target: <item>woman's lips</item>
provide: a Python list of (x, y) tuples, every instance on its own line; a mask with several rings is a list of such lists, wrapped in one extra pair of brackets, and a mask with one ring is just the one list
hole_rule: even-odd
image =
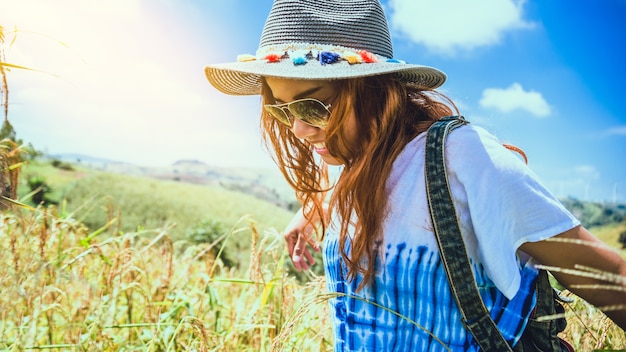
[(329, 153), (327, 149), (325, 148), (315, 148), (314, 151), (321, 155), (329, 155)]
[(329, 153), (327, 149), (323, 143), (314, 143), (313, 145), (315, 152), (316, 152), (321, 155), (328, 155)]

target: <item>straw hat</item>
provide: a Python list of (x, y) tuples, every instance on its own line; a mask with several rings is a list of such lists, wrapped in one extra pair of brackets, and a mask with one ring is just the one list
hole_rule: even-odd
[(385, 15), (378, 0), (275, 0), (264, 27), (256, 55), (240, 55), (237, 62), (208, 65), (205, 69), (206, 77), (213, 86), (224, 93), (232, 95), (258, 95), (261, 91), (261, 77), (266, 76), (285, 78), (320, 80), (351, 78), (393, 73), (403, 81), (416, 83), (429, 88), (440, 87), (446, 81), (446, 74), (434, 68), (410, 64), (393, 58), (392, 44)]

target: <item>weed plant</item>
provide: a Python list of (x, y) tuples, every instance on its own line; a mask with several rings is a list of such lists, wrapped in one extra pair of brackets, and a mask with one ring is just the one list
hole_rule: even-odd
[[(0, 351), (42, 350), (69, 351), (332, 351), (332, 345), (327, 300), (333, 296), (326, 293), (323, 277), (312, 276), (306, 285), (286, 274), (286, 256), (282, 237), (275, 231), (257, 232), (258, 225), (246, 216), (212, 243), (191, 244), (185, 241), (172, 241), (167, 228), (129, 232), (102, 237), (102, 230), (92, 231), (64, 211), (51, 206), (34, 210), (16, 209), (0, 214), (0, 281)], [(575, 302), (567, 306), (568, 327), (563, 336), (575, 346), (577, 351), (626, 349), (626, 334), (599, 311), (574, 296)], [(249, 266), (237, 269), (225, 267), (214, 248), (231, 246), (240, 233), (249, 233)]]
[[(103, 239), (72, 218), (60, 218), (55, 207), (40, 208), (36, 211), (22, 211), (1, 214), (0, 219), (0, 262), (2, 266), (0, 294), (0, 350), (17, 351), (38, 349), (101, 351), (269, 351), (278, 333), (289, 336), (283, 350), (304, 351), (325, 351), (331, 349), (325, 302), (310, 304), (323, 289), (323, 279), (314, 276), (308, 285), (301, 285), (285, 274), (285, 256), (282, 238), (275, 232), (258, 233), (254, 222), (244, 219), (219, 240), (226, 245), (231, 245), (233, 236), (242, 231), (251, 233), (250, 266), (238, 271), (223, 266), (219, 257), (208, 254), (217, 243), (187, 245), (182, 253), (176, 254), (177, 243), (170, 239), (166, 230), (131, 232)], [(307, 317), (289, 324), (289, 332), (285, 333), (285, 324), (302, 305), (309, 305)]]
[(218, 186), (195, 185), (170, 181), (155, 180), (143, 177), (105, 173), (95, 173), (67, 187), (65, 194), (71, 208), (76, 208), (84, 204), (89, 208), (83, 221), (92, 228), (103, 226), (110, 218), (117, 217), (120, 221), (120, 229), (125, 232), (134, 231), (140, 226), (147, 228), (163, 227), (173, 223), (177, 224), (169, 234), (174, 238), (180, 240), (185, 231), (202, 219), (217, 219), (228, 227), (233, 225), (253, 208), (261, 227), (278, 227), (288, 223), (292, 213), (251, 196), (236, 192), (229, 191)]

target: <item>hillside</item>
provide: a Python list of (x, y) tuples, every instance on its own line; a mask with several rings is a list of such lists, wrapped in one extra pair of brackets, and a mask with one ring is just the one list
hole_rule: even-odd
[[(0, 233), (10, 234), (0, 237), (0, 262), (4, 266), (3, 279), (13, 284), (0, 286), (0, 306), (3, 312), (0, 350), (38, 349), (117, 350), (144, 350), (331, 351), (332, 347), (327, 300), (333, 297), (325, 294), (323, 277), (307, 273), (305, 285), (293, 272), (285, 275), (290, 266), (282, 240), (274, 232), (262, 230), (275, 226), (281, 227), (292, 216), (289, 211), (249, 195), (227, 189), (219, 185), (202, 185), (101, 171), (78, 164), (53, 166), (48, 162), (34, 162), (24, 168), (24, 179), (34, 175), (44, 178), (54, 188), (50, 200), (60, 203), (44, 211), (0, 212)], [(580, 351), (606, 350), (624, 347), (626, 335), (600, 312), (577, 298), (565, 307), (569, 325), (562, 335)], [(221, 238), (221, 254), (205, 255), (212, 244), (194, 242), (206, 234), (214, 244), (216, 235)], [(596, 204), (580, 203), (582, 214), (616, 215)], [(595, 228), (606, 232), (607, 238), (626, 226), (622, 223), (614, 223)], [(173, 241), (163, 240), (153, 228), (164, 228), (177, 223), (168, 233)], [(247, 221), (238, 220), (249, 213), (257, 225), (258, 232), (252, 231)], [(118, 219), (99, 234), (95, 229), (111, 219)], [(188, 227), (188, 231), (181, 231), (177, 242), (172, 231)], [(91, 222), (90, 229), (85, 228), (79, 221)], [(600, 215), (599, 220), (612, 218)], [(28, 192), (22, 187), (21, 196)]]
[(276, 168), (247, 168), (243, 167), (231, 168), (212, 166), (197, 160), (180, 160), (168, 166), (154, 167), (137, 165), (78, 154), (53, 155), (50, 160), (59, 160), (80, 167), (107, 172), (153, 178), (163, 180), (169, 180), (202, 185), (219, 185), (225, 188), (239, 191), (288, 209), (293, 209), (296, 202), (293, 192)]
[[(232, 227), (244, 214), (250, 214), (264, 226), (282, 228), (297, 206), (291, 190), (279, 173), (273, 169), (231, 168), (214, 167), (197, 160), (181, 160), (168, 167), (146, 167), (77, 155), (66, 155), (59, 159), (35, 161), (24, 168), (24, 176), (42, 175), (52, 187), (52, 198), (58, 200), (66, 199), (70, 208), (83, 208), (83, 221), (91, 227), (102, 226), (117, 213), (119, 230), (130, 231), (140, 226), (151, 228), (176, 225), (172, 232), (177, 238), (201, 222), (218, 221)], [(605, 203), (586, 202), (567, 197), (561, 201), (582, 223), (605, 242), (617, 247), (621, 246), (618, 240), (620, 233), (626, 230), (626, 205)], [(91, 210), (90, 204), (108, 204), (100, 205)], [(28, 191), (22, 188), (22, 195)], [(106, 200), (101, 203), (97, 198)]]
[[(292, 217), (292, 212), (282, 207), (252, 195), (226, 188), (218, 182), (198, 184), (97, 170), (78, 164), (64, 164), (64, 167), (53, 167), (50, 162), (34, 161), (24, 167), (22, 175), (25, 181), (29, 178), (35, 176), (45, 180), (51, 189), (48, 199), (53, 203), (57, 203), (59, 217), (76, 219), (83, 223), (92, 231), (103, 228), (102, 236), (112, 236), (122, 233), (136, 232), (141, 235), (152, 236), (165, 229), (173, 241), (182, 240), (190, 242), (215, 241), (221, 234), (240, 228), (248, 228), (250, 221), (254, 223), (258, 231), (262, 232), (273, 229), (282, 230)], [(240, 251), (248, 252), (251, 233), (247, 230), (237, 232), (230, 250), (232, 257)], [(20, 196), (24, 197), (30, 190), (25, 186), (20, 189)]]

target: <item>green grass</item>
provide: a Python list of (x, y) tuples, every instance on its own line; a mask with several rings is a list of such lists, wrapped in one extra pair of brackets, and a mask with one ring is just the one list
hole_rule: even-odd
[[(180, 239), (188, 229), (203, 220), (218, 220), (227, 228), (232, 228), (243, 216), (252, 215), (261, 230), (272, 228), (283, 229), (294, 214), (284, 209), (246, 194), (225, 189), (219, 186), (210, 186), (159, 180), (143, 177), (110, 173), (79, 167), (74, 171), (59, 170), (45, 163), (35, 162), (25, 166), (23, 176), (36, 175), (42, 177), (52, 186), (53, 192), (51, 198), (60, 203), (66, 212), (75, 212), (75, 215), (91, 228), (99, 228), (115, 217), (118, 223), (112, 227), (124, 232), (135, 231), (140, 228), (171, 228), (169, 233), (175, 240)], [(20, 194), (24, 195), (29, 190), (22, 189)]]
[(619, 234), (626, 231), (626, 222), (621, 223), (614, 223), (606, 225), (599, 227), (594, 227), (589, 230), (601, 240), (608, 245), (616, 249), (622, 256), (622, 257), (626, 258), (626, 248), (622, 248), (622, 244), (619, 241)]
[(94, 173), (94, 170), (77, 165), (73, 165), (74, 171), (63, 170), (58, 168), (52, 167), (50, 163), (38, 161), (30, 161), (22, 167), (22, 182), (18, 190), (18, 196), (23, 196), (30, 192), (27, 185), (26, 180), (29, 177), (34, 176), (41, 177), (46, 180), (47, 183), (52, 186), (53, 190), (52, 194), (50, 195), (52, 199), (58, 200), (62, 199), (64, 187), (71, 183)]
[[(150, 237), (164, 230), (172, 241), (179, 242), (178, 249), (183, 251), (188, 245), (188, 234), (206, 223), (217, 222), (224, 233), (252, 221), (261, 232), (272, 229), (280, 231), (288, 224), (294, 214), (285, 209), (243, 193), (229, 190), (216, 185), (200, 185), (105, 172), (74, 165), (75, 170), (71, 171), (54, 168), (48, 163), (35, 161), (28, 164), (22, 172), (24, 180), (30, 176), (38, 176), (44, 178), (54, 191), (49, 198), (58, 203), (57, 211), (61, 217), (75, 219), (88, 227), (92, 231), (103, 229), (97, 236), (108, 237), (134, 232)], [(240, 267), (247, 267), (249, 259), (249, 230), (243, 229), (235, 233), (225, 249), (224, 258), (236, 263)], [(24, 184), (18, 193), (22, 196), (30, 192)]]
[[(291, 217), (289, 212), (244, 194), (219, 188), (105, 173), (88, 169), (65, 171), (35, 163), (24, 169), (24, 176), (34, 172), (45, 178), (55, 189), (60, 205), (34, 210), (16, 209), (0, 214), (0, 280), (0, 351), (44, 350), (65, 351), (184, 351), (332, 351), (332, 340), (324, 278), (309, 273), (309, 283), (303, 283), (288, 273), (291, 267), (281, 235), (274, 228), (282, 229)], [(600, 349), (613, 350), (626, 348), (626, 334), (600, 312), (577, 298), (575, 303), (566, 307), (569, 324), (563, 336), (581, 351)], [(189, 243), (181, 229), (196, 224), (203, 219), (217, 220), (226, 225), (224, 235), (212, 243)], [(218, 252), (210, 249), (220, 245), (237, 253), (238, 267), (225, 267)], [(624, 226), (606, 226), (592, 230), (610, 244)], [(100, 233), (98, 227), (112, 223)]]
[[(190, 226), (202, 219), (218, 219), (228, 227), (232, 227), (244, 215), (252, 214), (262, 228), (273, 227), (284, 228), (293, 214), (285, 210), (245, 194), (226, 190), (218, 186), (206, 186), (150, 179), (143, 177), (102, 173), (96, 173), (75, 183), (68, 188), (64, 195), (70, 206), (75, 207), (88, 204), (93, 210), (85, 220), (90, 224), (103, 224), (112, 216), (118, 216), (122, 224), (122, 231), (134, 230), (138, 226), (152, 228), (173, 225), (177, 226), (172, 230), (173, 237), (178, 238)], [(110, 213), (117, 210), (117, 214)], [(99, 204), (98, 208), (92, 205)]]
[[(4, 268), (0, 274), (0, 351), (39, 350), (76, 351), (270, 351), (274, 344), (281, 344), (281, 351), (319, 350), (330, 351), (327, 305), (315, 297), (323, 290), (323, 280), (319, 278), (304, 286), (286, 274), (284, 246), (281, 236), (271, 231), (259, 233), (254, 226), (245, 223), (227, 234), (226, 242), (232, 244), (231, 237), (244, 230), (250, 234), (249, 267), (234, 270), (224, 267), (219, 259), (206, 250), (214, 244), (188, 245), (183, 252), (177, 251), (178, 242), (172, 241), (164, 231), (155, 238), (129, 233), (107, 238), (91, 237), (89, 229), (72, 219), (62, 217), (51, 208), (40, 208), (36, 211), (15, 211), (0, 214), (0, 264)], [(306, 319), (295, 319), (302, 314), (307, 311)]]
[[(253, 223), (242, 222), (221, 240), (231, 246), (236, 233), (247, 232), (250, 249), (247, 253), (249, 265), (238, 269), (225, 268), (219, 259), (207, 250), (214, 244), (187, 245), (184, 251), (177, 251), (180, 241), (172, 241), (166, 232), (146, 236), (132, 232), (106, 238), (91, 236), (92, 232), (74, 219), (61, 217), (52, 207), (0, 213), (0, 266), (0, 279), (4, 284), (0, 286), (0, 351), (41, 350), (76, 351), (332, 351), (332, 338), (327, 301), (332, 296), (325, 293), (324, 277), (313, 277), (309, 283), (302, 284), (287, 274), (286, 265), (288, 261), (281, 236), (274, 231), (258, 232)], [(563, 336), (581, 351), (591, 351), (595, 349), (616, 349), (626, 347), (626, 334), (598, 311), (577, 298), (575, 303), (567, 307), (568, 327)]]

